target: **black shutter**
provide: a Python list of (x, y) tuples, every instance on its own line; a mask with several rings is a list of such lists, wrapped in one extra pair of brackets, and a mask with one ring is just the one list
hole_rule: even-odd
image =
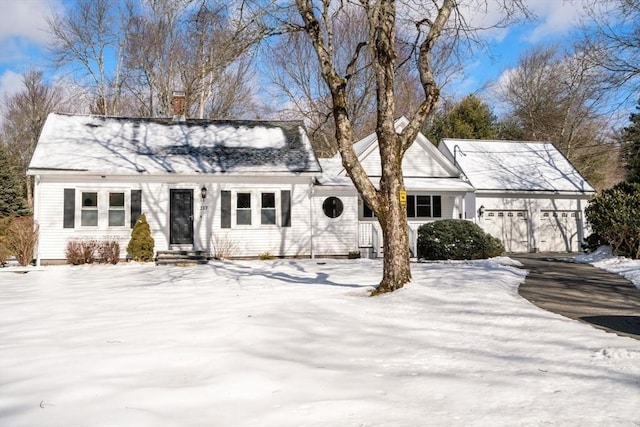
[(75, 189), (64, 189), (64, 207), (63, 228), (74, 228), (75, 224)]
[(433, 217), (438, 218), (442, 217), (441, 208), (441, 196), (433, 196)]
[(130, 213), (131, 213), (130, 217), (131, 228), (134, 227), (137, 220), (140, 216), (142, 211), (141, 206), (141, 190), (131, 190), (131, 200)]
[(231, 191), (221, 191), (221, 228), (231, 228)]
[(291, 227), (291, 190), (281, 190), (281, 227)]

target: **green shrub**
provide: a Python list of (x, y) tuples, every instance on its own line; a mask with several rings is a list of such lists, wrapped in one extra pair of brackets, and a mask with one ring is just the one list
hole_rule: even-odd
[(149, 262), (153, 260), (154, 256), (154, 242), (148, 222), (147, 222), (145, 214), (141, 214), (137, 221), (131, 233), (131, 238), (127, 247), (127, 251), (134, 261)]
[(9, 217), (0, 218), (0, 266), (4, 266), (8, 258), (12, 255), (8, 247), (8, 242), (9, 228), (13, 219)]
[(478, 225), (466, 220), (446, 219), (422, 225), (418, 231), (418, 257), (431, 260), (449, 260), (482, 259), (500, 255), (505, 252), (502, 243), (496, 238), (484, 232)]
[(605, 190), (591, 198), (585, 212), (587, 220), (591, 224), (592, 230), (601, 239), (611, 245), (613, 252), (620, 255), (624, 255), (636, 259), (640, 258), (640, 201), (640, 183), (621, 182), (612, 188)]

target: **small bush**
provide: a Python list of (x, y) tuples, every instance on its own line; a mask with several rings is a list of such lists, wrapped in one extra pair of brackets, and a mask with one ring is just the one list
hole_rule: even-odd
[(105, 240), (100, 242), (97, 248), (97, 258), (100, 263), (107, 263), (115, 265), (119, 262), (120, 256), (120, 246), (118, 241), (112, 240)]
[(73, 265), (91, 264), (95, 262), (115, 264), (119, 263), (120, 251), (120, 245), (116, 240), (106, 239), (101, 241), (90, 239), (84, 240), (72, 240), (68, 242), (65, 252), (67, 262)]
[(32, 217), (19, 217), (13, 219), (8, 229), (5, 243), (7, 252), (15, 256), (21, 266), (27, 266), (34, 259), (34, 254), (38, 239), (38, 227), (35, 225)]
[(85, 264), (93, 264), (96, 260), (96, 252), (99, 245), (97, 240), (92, 239), (88, 239), (81, 242), (81, 254)]
[(502, 243), (496, 238), (484, 232), (478, 225), (466, 220), (446, 219), (423, 225), (418, 229), (418, 257), (431, 260), (449, 260), (482, 259), (500, 255), (505, 252)]
[(271, 260), (275, 259), (275, 256), (269, 252), (267, 251), (259, 254), (258, 256), (260, 260)]
[(137, 220), (131, 233), (131, 238), (127, 247), (127, 251), (131, 256), (134, 261), (147, 262), (153, 261), (154, 255), (154, 242), (148, 222), (144, 213)]
[(80, 265), (85, 263), (82, 246), (82, 242), (78, 241), (68, 241), (65, 251), (65, 255), (68, 263), (74, 265)]
[(359, 251), (350, 251), (347, 256), (349, 260), (350, 259), (357, 259), (361, 258), (361, 255)]
[(219, 260), (226, 259), (230, 258), (236, 254), (238, 250), (237, 244), (226, 235), (217, 235), (213, 234), (211, 239), (212, 241), (213, 255), (212, 253), (213, 258)]

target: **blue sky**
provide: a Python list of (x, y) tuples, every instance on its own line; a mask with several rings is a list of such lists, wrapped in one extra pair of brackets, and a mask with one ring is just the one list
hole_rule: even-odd
[[(475, 92), (490, 80), (497, 80), (505, 71), (514, 66), (521, 55), (536, 44), (552, 42), (562, 45), (570, 39), (581, 14), (583, 0), (525, 0), (529, 7), (538, 17), (537, 21), (505, 29), (494, 29), (484, 34), (494, 56), (493, 60), (481, 53), (470, 59), (464, 71), (445, 91), (445, 95), (461, 97), (469, 93)], [(20, 89), (20, 74), (31, 67), (47, 69), (47, 76), (55, 77), (55, 71), (46, 68), (48, 64), (45, 47), (49, 37), (46, 31), (46, 18), (51, 15), (52, 11), (61, 9), (63, 0), (0, 0), (0, 7), (2, 11), (0, 15), (0, 97), (13, 93)], [(494, 14), (491, 8), (494, 2), (489, 0), (491, 4), (488, 13), (483, 15), (474, 14), (472, 20), (480, 24), (490, 21)]]

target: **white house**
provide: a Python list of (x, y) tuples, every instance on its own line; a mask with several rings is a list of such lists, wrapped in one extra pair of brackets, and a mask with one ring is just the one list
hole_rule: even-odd
[(585, 238), (584, 210), (589, 199), (595, 191), (560, 152), (551, 143), (533, 142), (443, 139), (438, 147), (463, 173), (465, 178), (475, 189), (475, 193), (467, 198), (465, 215), (468, 219), (476, 217), (479, 225), (487, 232), (501, 239), (508, 252), (571, 252), (580, 250), (580, 244)]
[(34, 218), (41, 229), (36, 259), (46, 262), (64, 260), (68, 240), (112, 238), (119, 240), (124, 253), (133, 225), (140, 214), (145, 213), (154, 237), (156, 250), (193, 249), (214, 252), (216, 242), (232, 241), (238, 256), (256, 256), (264, 252), (282, 256), (307, 256), (311, 255), (310, 208), (313, 181), (320, 176), (321, 169), (301, 122), (280, 122), (143, 119), (50, 114), (44, 126), (28, 170), (35, 177), (34, 200)]
[[(301, 121), (230, 121), (120, 118), (114, 117), (52, 114), (47, 119), (28, 170), (35, 178), (34, 218), (40, 229), (37, 262), (63, 262), (69, 240), (116, 238), (125, 249), (133, 225), (140, 214), (145, 213), (154, 237), (156, 251), (187, 249), (213, 254), (221, 244), (231, 243), (238, 257), (254, 257), (264, 253), (286, 257), (342, 256), (357, 252), (367, 256), (382, 256), (382, 233), (370, 209), (363, 203), (337, 157), (318, 162)], [(551, 144), (446, 140), (437, 148), (420, 133), (403, 160), (411, 252), (415, 255), (419, 225), (445, 218), (464, 218), (476, 222), (503, 241), (508, 251), (575, 251), (583, 237), (583, 210), (592, 189)], [(382, 175), (376, 134), (371, 134), (353, 146), (375, 186)], [(395, 122), (400, 131), (408, 122), (403, 117)]]

